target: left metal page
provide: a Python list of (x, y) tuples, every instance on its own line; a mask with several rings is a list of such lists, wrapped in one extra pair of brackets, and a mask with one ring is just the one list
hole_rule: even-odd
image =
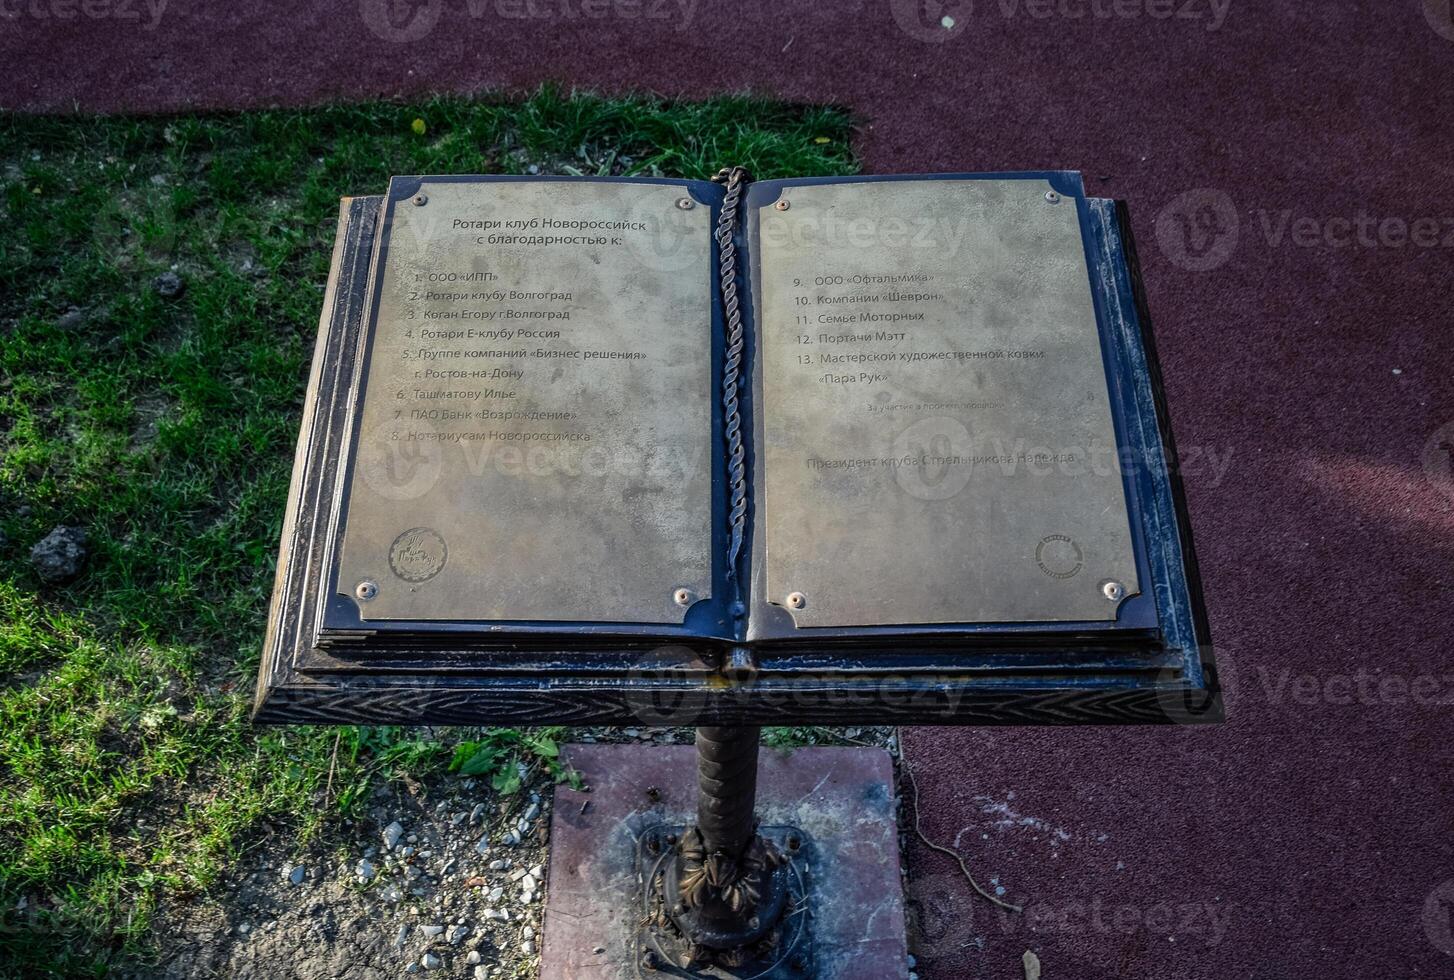
[(712, 581), (712, 210), (678, 184), (584, 181), (424, 180), (391, 193), (375, 269), (361, 405), (355, 414), (336, 590), (354, 600), (364, 621), (549, 621), (681, 624), (690, 604), (709, 597)]

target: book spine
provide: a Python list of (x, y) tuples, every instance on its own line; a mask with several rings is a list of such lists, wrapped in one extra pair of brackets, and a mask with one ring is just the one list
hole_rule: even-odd
[(741, 383), (745, 341), (739, 286), (742, 274), (737, 238), (740, 228), (741, 201), (743, 190), (751, 178), (744, 167), (728, 167), (719, 172), (713, 180), (725, 185), (726, 192), (716, 228), (716, 237), (719, 248), (719, 278), (726, 333), (722, 393), (729, 498), (728, 505), (728, 576), (736, 578), (745, 534), (747, 503), (746, 455), (743, 438), (739, 388)]

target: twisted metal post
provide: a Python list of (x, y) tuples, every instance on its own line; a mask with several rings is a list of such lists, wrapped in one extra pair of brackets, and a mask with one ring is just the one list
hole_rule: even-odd
[(754, 837), (756, 784), (761, 729), (754, 727), (706, 727), (695, 730), (699, 764), (698, 826), (707, 854), (721, 854), (739, 860)]
[(726, 327), (724, 372), (722, 385), (729, 493), (728, 530), (729, 534), (728, 575), (735, 576), (744, 537), (747, 506), (745, 453), (739, 399), (739, 389), (745, 340), (738, 290), (739, 273), (736, 238), (743, 185), (751, 179), (745, 167), (724, 167), (712, 180), (726, 185), (726, 192), (715, 233), (719, 248), (720, 289)]

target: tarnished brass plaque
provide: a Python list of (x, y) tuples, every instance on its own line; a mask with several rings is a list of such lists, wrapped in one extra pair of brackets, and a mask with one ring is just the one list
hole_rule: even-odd
[(1035, 180), (936, 180), (786, 186), (778, 203), (753, 215), (762, 375), (763, 474), (758, 520), (765, 531), (767, 600), (787, 607), (800, 627), (912, 624), (1113, 620), (1121, 598), (1139, 590), (1101, 351), (1075, 203)]
[(396, 202), (376, 275), (381, 284), (367, 368), (339, 566), (338, 591), (355, 599), (365, 620), (574, 621), (681, 623), (689, 603), (709, 596), (711, 584), (711, 208), (702, 203), (684, 209), (685, 186), (629, 183), (425, 180), (419, 197)]

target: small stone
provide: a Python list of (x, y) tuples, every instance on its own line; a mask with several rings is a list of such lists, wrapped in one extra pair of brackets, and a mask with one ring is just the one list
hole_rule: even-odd
[(307, 873), (305, 866), (300, 865), (293, 868), (289, 874), (288, 879), (292, 885), (297, 886), (303, 884)]
[(168, 271), (159, 275), (152, 280), (152, 287), (158, 295), (165, 299), (174, 299), (182, 295), (186, 288), (184, 280), (174, 271)]
[(75, 578), (81, 571), (87, 557), (86, 534), (82, 528), (61, 525), (55, 528), (32, 548), (30, 556), (32, 565), (40, 578), (47, 583), (62, 583)]
[(527, 173), (531, 175), (538, 175), (540, 172), (540, 167), (535, 164), (530, 164), (527, 168)]
[(406, 942), (409, 929), (408, 924), (404, 924), (399, 927), (394, 944), (394, 946), (399, 949), (403, 948)]
[(385, 847), (391, 850), (397, 845), (403, 834), (403, 829), (401, 825), (397, 820), (388, 825), (383, 832), (383, 839)]
[(433, 953), (426, 953), (421, 959), (421, 965), (427, 970), (434, 970), (442, 967), (442, 961), (440, 957)]
[(538, 864), (530, 868), (530, 875), (539, 881), (544, 880), (543, 865)]
[(366, 884), (373, 879), (376, 874), (376, 867), (366, 858), (362, 858), (356, 865), (354, 871), (357, 878), (361, 884)]
[(65, 332), (71, 332), (84, 325), (86, 318), (85, 312), (76, 307), (71, 306), (55, 320), (54, 326), (59, 330)]
[(415, 848), (411, 846), (406, 846), (400, 849), (400, 857), (406, 860), (415, 855)]
[(408, 974), (416, 974), (421, 972), (421, 966), (416, 962), (411, 962), (406, 966), (405, 971)]
[(403, 892), (399, 885), (391, 882), (384, 886), (379, 892), (380, 899), (388, 903), (397, 903), (401, 901), (403, 897)]
[(466, 960), (467, 964), (474, 965), (481, 963), (482, 959), (480, 952), (477, 950), (473, 950), (468, 953)]
[(501, 909), (489, 908), (484, 911), (483, 918), (494, 921), (500, 921), (509, 922), (509, 917), (508, 912)]
[(531, 940), (521, 943), (520, 950), (521, 955), (525, 957), (532, 957), (535, 953), (535, 945)]
[(240, 935), (246, 935), (251, 931), (252, 927), (249, 923), (244, 922), (238, 925), (237, 929)]
[(490, 972), (488, 967), (481, 965), (475, 967), (473, 974), (474, 980), (487, 980), (490, 976)]
[(489, 871), (503, 871), (509, 869), (511, 861), (502, 859), (498, 859), (489, 863), (487, 867)]
[(476, 852), (481, 855), (483, 855), (487, 853), (489, 849), (489, 842), (488, 835), (487, 835), (480, 838), (475, 847)]
[(485, 809), (485, 804), (479, 802), (471, 811), (469, 815), (469, 823), (473, 825), (479, 822)]
[(496, 886), (489, 891), (488, 900), (493, 903), (498, 902), (503, 896), (504, 890), (503, 886)]
[(537, 888), (537, 883), (535, 878), (531, 875), (527, 874), (521, 881), (521, 890), (527, 892), (534, 892)]
[(450, 932), (447, 940), (450, 944), (455, 945), (459, 944), (470, 932), (470, 927), (466, 925), (456, 925)]
[(535, 932), (532, 926), (526, 925), (522, 931), (522, 937), (527, 940), (533, 939), (535, 935)]
[(524, 813), (522, 819), (528, 823), (532, 821), (539, 815), (540, 807), (539, 803), (531, 803)]
[(433, 938), (441, 935), (444, 931), (444, 926), (435, 924), (427, 925), (421, 927), (421, 934), (427, 938)]

